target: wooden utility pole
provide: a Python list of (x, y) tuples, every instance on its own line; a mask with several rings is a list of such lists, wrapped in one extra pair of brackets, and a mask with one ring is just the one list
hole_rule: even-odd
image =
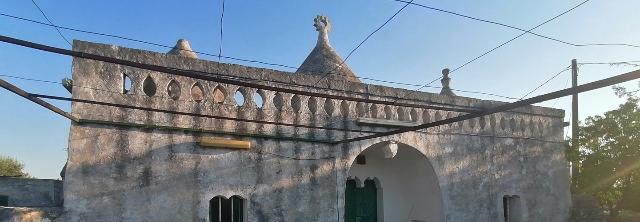
[[(571, 123), (572, 135), (572, 139), (571, 143), (572, 145), (572, 149), (578, 149), (578, 111), (578, 93), (574, 93), (572, 96), (572, 112), (571, 114), (572, 118)], [(578, 84), (577, 80), (578, 72), (577, 60), (573, 59), (571, 62), (572, 78), (572, 88), (576, 88)], [(572, 163), (571, 168), (572, 172), (571, 173), (572, 176), (576, 176), (578, 173), (578, 169), (576, 163)]]

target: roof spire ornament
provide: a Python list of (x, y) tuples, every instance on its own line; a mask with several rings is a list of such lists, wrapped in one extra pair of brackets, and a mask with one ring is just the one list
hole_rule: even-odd
[(329, 41), (328, 34), (330, 32), (331, 28), (331, 24), (328, 18), (325, 16), (318, 15), (314, 20), (314, 26), (319, 33), (318, 38), (317, 44), (325, 44), (329, 45)]
[(442, 88), (440, 94), (443, 95), (455, 96), (455, 95), (450, 87), (450, 80), (451, 80), (448, 76), (448, 75), (450, 72), (451, 71), (447, 68), (446, 68), (442, 70), (442, 74), (443, 76), (441, 80)]
[(330, 44), (328, 34), (330, 31), (332, 26), (328, 18), (325, 16), (318, 15), (314, 20), (314, 25), (313, 25), (318, 33), (317, 44), (296, 72), (297, 73), (305, 73), (324, 76), (325, 75), (331, 75), (327, 77), (346, 79), (347, 81), (360, 82), (356, 76), (343, 61), (344, 61), (337, 53)]

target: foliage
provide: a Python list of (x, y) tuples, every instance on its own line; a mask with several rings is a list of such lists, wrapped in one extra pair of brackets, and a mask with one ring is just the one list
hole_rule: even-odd
[(640, 211), (640, 109), (639, 98), (635, 96), (634, 92), (629, 92), (620, 87), (613, 87), (619, 97), (626, 98), (626, 102), (622, 104), (616, 109), (607, 112), (603, 114), (589, 117), (580, 126), (576, 146), (572, 145), (567, 154), (570, 161), (577, 163), (578, 173), (572, 179), (572, 190), (575, 194), (584, 193), (592, 195), (597, 198), (601, 206), (609, 212), (610, 221), (614, 221), (621, 209), (627, 210)]
[(32, 177), (27, 173), (25, 172), (24, 168), (24, 164), (21, 163), (15, 159), (7, 156), (0, 156), (0, 176), (21, 177), (27, 178)]

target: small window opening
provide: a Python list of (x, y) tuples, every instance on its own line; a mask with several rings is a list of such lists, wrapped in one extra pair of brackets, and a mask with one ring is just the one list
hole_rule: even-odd
[(126, 94), (131, 91), (132, 85), (133, 84), (131, 78), (125, 74), (123, 74), (122, 77), (123, 84), (122, 87), (122, 93), (125, 94)]
[(312, 97), (308, 99), (308, 107), (310, 112), (314, 114), (317, 112), (317, 108), (318, 104), (316, 98)]
[(349, 116), (350, 110), (350, 106), (347, 101), (342, 100), (344, 101), (341, 102), (340, 109), (341, 107), (341, 112), (343, 116)]
[(148, 96), (154, 96), (156, 92), (156, 85), (153, 79), (149, 76), (145, 78), (145, 79), (143, 82), (143, 92)]
[(301, 110), (302, 104), (302, 100), (300, 96), (298, 95), (294, 95), (291, 99), (291, 105), (294, 111), (299, 112)]
[(196, 102), (201, 102), (204, 98), (204, 91), (202, 87), (199, 83), (196, 83), (192, 86), (191, 91), (191, 95), (192, 99)]
[(366, 157), (363, 155), (358, 155), (356, 158), (356, 164), (361, 165), (366, 165)]
[(418, 114), (416, 110), (414, 109), (412, 109), (409, 116), (410, 117), (410, 121), (414, 122), (418, 121)]
[(213, 99), (214, 103), (218, 103), (219, 104), (224, 103), (224, 101), (226, 97), (226, 92), (223, 86), (219, 85), (217, 86), (216, 86), (213, 92)]
[(8, 205), (9, 197), (5, 195), (0, 195), (0, 206), (2, 206), (7, 207)]
[(262, 94), (259, 92), (255, 92), (253, 96), (254, 101), (256, 105), (256, 107), (261, 108), (263, 107), (264, 101)]
[(376, 104), (372, 104), (370, 107), (370, 112), (371, 118), (378, 118), (378, 106)]
[(234, 96), (236, 103), (237, 106), (243, 106), (245, 102), (245, 100), (244, 96), (240, 90), (238, 90), (234, 95)]
[(507, 195), (503, 196), (503, 203), (504, 221), (507, 222), (521, 222), (523, 218), (522, 212), (522, 208), (520, 198), (519, 196), (515, 195), (509, 196), (511, 195)]
[(325, 98), (324, 109), (327, 115), (331, 116), (333, 113), (335, 109), (335, 107), (333, 101), (331, 99), (327, 98), (326, 100)]
[(385, 119), (389, 120), (393, 119), (393, 114), (391, 108), (392, 107), (386, 106), (384, 108)]
[(178, 100), (180, 98), (181, 94), (181, 88), (177, 81), (173, 80), (171, 80), (167, 87), (167, 92), (170, 98), (174, 100)]
[(233, 196), (228, 199), (224, 197), (220, 196), (216, 196), (210, 200), (210, 209), (209, 213), (211, 222), (243, 222), (244, 216), (244, 206), (243, 199), (238, 196)]

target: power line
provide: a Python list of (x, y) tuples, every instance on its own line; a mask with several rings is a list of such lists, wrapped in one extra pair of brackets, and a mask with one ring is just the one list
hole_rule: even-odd
[[(24, 21), (47, 26), (64, 29), (67, 30), (77, 32), (114, 38), (156, 46), (166, 48), (174, 48), (170, 46), (127, 37), (84, 30), (49, 24), (29, 19), (11, 15), (0, 13), (0, 16), (2, 16)], [(296, 67), (285, 65), (254, 60), (243, 59), (234, 57), (217, 55), (210, 53), (195, 51), (191, 50), (179, 49), (180, 50), (188, 51), (204, 55), (215, 57), (221, 56), (222, 58), (245, 62), (262, 64), (272, 66), (277, 66), (285, 68), (296, 69)], [(363, 76), (356, 76), (356, 78), (378, 82), (392, 84), (407, 86), (419, 87), (423, 85), (377, 79)], [(512, 97), (491, 93), (467, 90), (451, 89), (454, 91), (475, 94), (486, 95), (510, 99), (518, 99)], [(364, 93), (347, 90), (342, 90), (332, 89), (314, 86), (303, 86), (305, 87), (309, 87), (326, 90), (335, 90), (347, 93), (354, 93), (368, 95), (368, 93)], [(257, 81), (274, 82), (287, 85), (293, 85), (295, 84), (272, 80), (259, 80)], [(425, 86), (421, 88), (441, 88), (443, 87), (431, 86)], [(258, 79), (245, 78), (251, 80), (256, 80)], [(329, 73), (328, 75), (338, 75)], [(394, 98), (398, 100), (398, 97)]]
[[(532, 31), (564, 15), (585, 4), (591, 0), (585, 0), (577, 5), (551, 18), (529, 29), (509, 40), (500, 44), (497, 46), (462, 64), (449, 72), (451, 74), (464, 67), (471, 63), (472, 63), (479, 59), (504, 46)], [(421, 89), (442, 78), (443, 77), (439, 77), (422, 86), (415, 90), (416, 91)]]
[[(63, 85), (65, 84), (59, 81), (46, 80), (24, 77), (14, 75), (0, 74), (0, 77), (6, 77), (16, 79), (29, 81), (49, 83), (50, 84)], [(92, 87), (75, 84), (71, 84), (75, 89), (75, 87), (104, 92), (119, 95), (124, 95), (119, 91), (114, 91), (106, 89)], [(191, 100), (175, 99), (169, 97), (158, 95), (154, 95), (157, 97), (174, 100), (175, 101), (197, 103), (197, 102)], [(142, 97), (149, 97), (146, 95), (130, 93), (127, 93), (127, 95), (137, 96)], [(378, 96), (384, 98), (397, 98), (399, 97), (387, 96)], [(278, 110), (276, 109), (267, 109), (263, 107), (260, 109), (267, 110)], [(432, 102), (434, 104), (445, 105), (447, 104)], [(222, 105), (231, 106), (235, 106), (228, 104), (220, 104)], [(511, 97), (507, 97), (513, 99), (518, 99)], [(299, 86), (304, 87), (304, 84)]]
[(218, 61), (219, 63), (222, 55), (223, 39), (223, 29), (225, 9), (225, 0), (221, 0), (222, 4), (222, 9), (220, 19), (220, 37), (219, 50), (218, 57)]
[(231, 117), (212, 115), (177, 111), (160, 109), (120, 104), (105, 102), (98, 101), (64, 97), (40, 94), (30, 94), (28, 95), (35, 97), (49, 99), (82, 103), (114, 107), (120, 108), (133, 109), (154, 112), (158, 112), (170, 114), (197, 117), (217, 119), (224, 120), (255, 123), (260, 124), (278, 125), (283, 126), (304, 128), (325, 130), (342, 131), (350, 132), (367, 133), (376, 133), (379, 131), (374, 131), (338, 128), (319, 126), (306, 125), (298, 124), (293, 124), (277, 122), (266, 121), (260, 120), (254, 120)]
[[(0, 16), (11, 18), (36, 24), (59, 28), (71, 31), (89, 34), (114, 38), (155, 46), (160, 47), (171, 49), (174, 47), (162, 44), (122, 36), (91, 31), (83, 30), (75, 28), (53, 25), (38, 21), (16, 16), (2, 13), (0, 13)], [(237, 61), (262, 64), (270, 66), (274, 66), (291, 69), (298, 69), (298, 67), (287, 65), (280, 64), (248, 59), (226, 56), (220, 56), (223, 58)], [(400, 85), (410, 85), (412, 84), (377, 79), (373, 78), (355, 76), (360, 79), (364, 79), (372, 81), (388, 83)], [(218, 57), (218, 54), (209, 53), (205, 52), (182, 49), (179, 48), (178, 50), (189, 51), (198, 54), (214, 57)], [(337, 75), (335, 74), (327, 74), (330, 75)]]
[(569, 65), (562, 70), (549, 78), (541, 84), (532, 90), (527, 93), (518, 100), (521, 100), (525, 98), (545, 85), (563, 73), (569, 70), (570, 70)]
[(393, 0), (393, 1), (406, 3), (423, 8), (445, 13), (477, 21), (496, 25), (501, 26), (520, 31), (523, 31), (532, 35), (546, 39), (570, 46), (580, 47), (591, 46), (625, 46), (629, 47), (640, 48), (640, 46), (638, 45), (622, 43), (598, 43), (578, 44), (566, 41), (551, 37), (539, 34), (525, 29), (510, 25), (498, 22), (466, 15), (459, 13), (451, 11), (438, 8), (432, 7), (417, 3), (412, 2), (408, 2), (404, 0)]
[(618, 61), (616, 62), (594, 62), (578, 63), (578, 65), (608, 65), (613, 66), (626, 65), (635, 67), (639, 67), (640, 65), (635, 63), (640, 63), (640, 61)]
[(357, 46), (350, 51), (340, 64), (336, 66), (331, 70), (321, 77), (316, 83), (317, 84), (327, 76), (327, 74), (331, 73), (337, 69), (342, 67), (345, 63), (355, 51), (361, 47), (364, 43), (376, 33), (389, 23), (392, 20), (409, 5), (409, 3), (413, 2), (415, 0), (411, 0), (411, 1), (398, 10), (381, 25), (372, 32), (365, 37)]
[[(567, 76), (567, 78), (565, 82), (565, 86), (564, 84), (563, 88), (567, 88), (569, 81), (570, 79), (571, 81), (571, 76)], [(554, 103), (550, 106), (553, 107), (555, 108), (555, 106), (558, 102), (560, 99), (555, 99)]]
[(43, 16), (55, 29), (60, 36), (61, 37), (62, 37), (65, 42), (66, 42), (71, 46), (72, 46), (71, 42), (66, 38), (58, 28), (58, 27), (54, 25), (54, 24), (47, 16), (43, 10), (39, 7), (35, 1), (36, 0), (31, 0), (31, 1), (33, 4), (40, 12)]
[(412, 103), (398, 103), (394, 101), (388, 101), (354, 97), (339, 95), (319, 93), (267, 85), (260, 84), (219, 77), (217, 73), (180, 69), (158, 65), (148, 64), (89, 53), (74, 51), (35, 43), (9, 37), (0, 35), (0, 41), (16, 45), (53, 53), (87, 59), (137, 68), (191, 78), (252, 88), (315, 97), (319, 97), (329, 99), (351, 101), (355, 102), (372, 103), (386, 105), (439, 110), (459, 112), (478, 112), (477, 108), (473, 109), (457, 108), (450, 105), (441, 106), (423, 105)]
[[(0, 13), (0, 16), (2, 16), (24, 21), (37, 24), (63, 29), (65, 30), (77, 32), (89, 34), (114, 38), (135, 42), (171, 49), (174, 47), (170, 46), (132, 38), (118, 35), (102, 33), (98, 32), (90, 31), (62, 26), (54, 25), (34, 20), (16, 16), (3, 13)], [(254, 60), (225, 56), (220, 56), (223, 58), (238, 61), (253, 63), (255, 63), (272, 66), (277, 66), (285, 68), (296, 69), (296, 67), (285, 65)], [(218, 57), (218, 55), (216, 54), (197, 51), (181, 49), (180, 50), (192, 52), (198, 54), (214, 57)]]
[(640, 78), (640, 70), (630, 72), (626, 73), (577, 86), (552, 92), (526, 99), (502, 105), (492, 108), (483, 110), (482, 112), (465, 114), (450, 118), (408, 127), (404, 127), (386, 132), (373, 134), (365, 136), (346, 139), (336, 142), (336, 144), (347, 143), (393, 135), (406, 132), (415, 131), (462, 121), (484, 116), (506, 111), (525, 106), (566, 96), (589, 91), (633, 80)]

